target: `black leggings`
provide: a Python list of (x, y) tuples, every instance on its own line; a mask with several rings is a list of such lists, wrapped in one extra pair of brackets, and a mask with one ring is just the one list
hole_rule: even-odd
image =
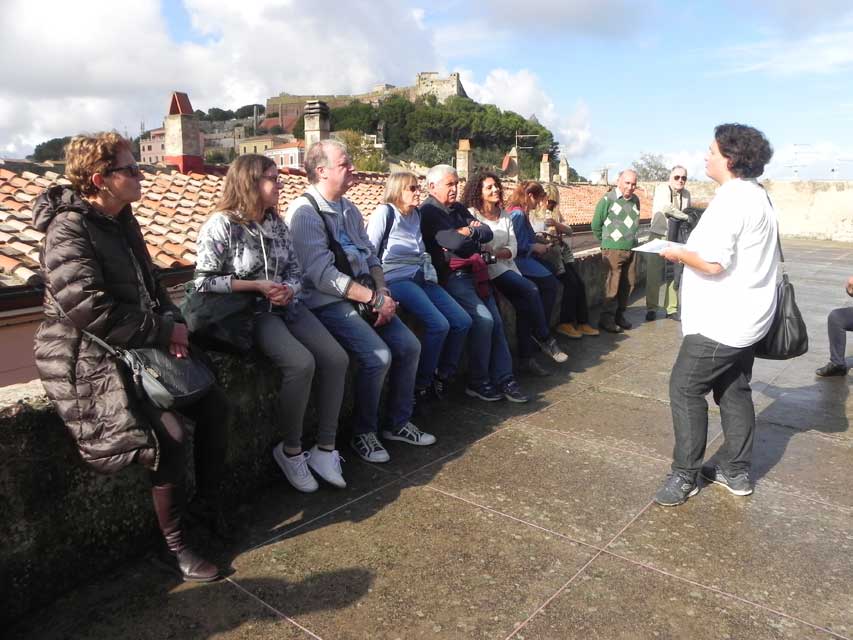
[(214, 386), (204, 397), (192, 405), (182, 408), (179, 413), (160, 409), (146, 402), (141, 408), (158, 438), (160, 456), (158, 468), (149, 474), (153, 486), (171, 485), (180, 486), (185, 485), (186, 465), (186, 448), (188, 444), (188, 430), (183, 416), (195, 422), (194, 445), (194, 456), (197, 491), (203, 495), (215, 497), (227, 451), (227, 431), (230, 406), (224, 393), (220, 387)]
[(565, 273), (559, 277), (563, 287), (560, 318), (560, 323), (569, 323), (588, 324), (589, 318), (585, 287), (583, 282), (574, 267), (574, 263), (564, 263)]

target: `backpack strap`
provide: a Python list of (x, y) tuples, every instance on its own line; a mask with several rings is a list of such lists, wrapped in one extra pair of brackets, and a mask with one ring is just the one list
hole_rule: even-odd
[(337, 270), (346, 275), (354, 277), (353, 271), (345, 252), (332, 231), (329, 225), (327, 218), (323, 214), (315, 198), (309, 193), (306, 192), (301, 195), (306, 198), (312, 206), (323, 223), (325, 229), (330, 250), (334, 257), (334, 264)]

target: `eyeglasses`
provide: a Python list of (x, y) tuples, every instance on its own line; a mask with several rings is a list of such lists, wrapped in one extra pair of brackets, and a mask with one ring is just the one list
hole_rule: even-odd
[(420, 189), (421, 188), (417, 185), (409, 185), (411, 186), (407, 187), (408, 190), (413, 193), (418, 192)]
[(271, 176), (263, 175), (259, 178), (259, 182), (261, 180), (270, 180), (275, 182), (279, 186), (283, 184), (283, 180), (281, 176), (275, 175), (277, 176)]
[(108, 168), (104, 173), (104, 175), (108, 175), (112, 173), (121, 172), (126, 172), (129, 177), (136, 178), (140, 177), (142, 173), (138, 165), (134, 163), (135, 164), (125, 165), (126, 166)]
[(687, 176), (685, 175), (679, 175), (677, 176), (672, 176), (672, 179), (675, 180), (681, 181), (685, 181), (687, 180)]

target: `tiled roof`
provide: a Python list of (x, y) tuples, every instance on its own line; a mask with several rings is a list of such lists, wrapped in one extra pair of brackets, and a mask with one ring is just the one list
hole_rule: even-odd
[[(164, 268), (186, 267), (194, 264), (198, 231), (220, 198), (224, 182), (223, 176), (210, 173), (190, 173), (186, 175), (157, 167), (146, 165), (143, 169), (142, 197), (133, 207), (154, 264)], [(44, 166), (32, 163), (31, 170), (15, 171), (0, 166), (0, 287), (6, 286), (37, 283), (39, 244), (44, 235), (32, 226), (32, 201), (46, 188), (57, 183), (68, 184), (68, 180)], [(356, 173), (356, 182), (346, 195), (368, 216), (381, 200), (384, 193), (385, 174)], [(309, 183), (304, 175), (292, 171), (284, 174), (280, 197), (280, 210), (284, 212), (290, 202), (304, 192)]]
[[(133, 207), (154, 263), (163, 268), (187, 267), (194, 264), (198, 231), (220, 198), (224, 182), (220, 167), (217, 172), (183, 174), (156, 166), (143, 166), (142, 197)], [(37, 195), (52, 184), (69, 182), (49, 166), (32, 163), (11, 165), (12, 170), (0, 165), (0, 286), (38, 283), (38, 251), (43, 234), (32, 227), (32, 204)], [(586, 185), (560, 185), (561, 213), (572, 224), (589, 224), (595, 205), (608, 188)], [(387, 174), (356, 172), (356, 182), (346, 194), (367, 218), (382, 200)], [(280, 195), (280, 210), (284, 212), (290, 202), (304, 192), (309, 182), (301, 172), (283, 172), (283, 182)], [(643, 192), (638, 192), (642, 201), (641, 218), (649, 218), (650, 198)]]

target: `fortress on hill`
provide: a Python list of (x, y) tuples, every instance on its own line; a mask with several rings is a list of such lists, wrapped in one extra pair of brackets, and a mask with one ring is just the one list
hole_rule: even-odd
[(421, 72), (417, 74), (415, 85), (404, 87), (382, 84), (376, 86), (369, 93), (350, 95), (295, 95), (284, 93), (268, 98), (266, 105), (266, 114), (269, 119), (271, 114), (279, 113), (277, 118), (286, 130), (288, 122), (293, 122), (302, 116), (307, 101), (319, 100), (324, 102), (331, 108), (345, 106), (354, 101), (377, 105), (387, 98), (398, 95), (412, 101), (432, 94), (439, 102), (444, 102), (450, 97), (455, 96), (468, 97), (463, 87), (458, 73), (451, 73), (444, 79), (436, 72)]

